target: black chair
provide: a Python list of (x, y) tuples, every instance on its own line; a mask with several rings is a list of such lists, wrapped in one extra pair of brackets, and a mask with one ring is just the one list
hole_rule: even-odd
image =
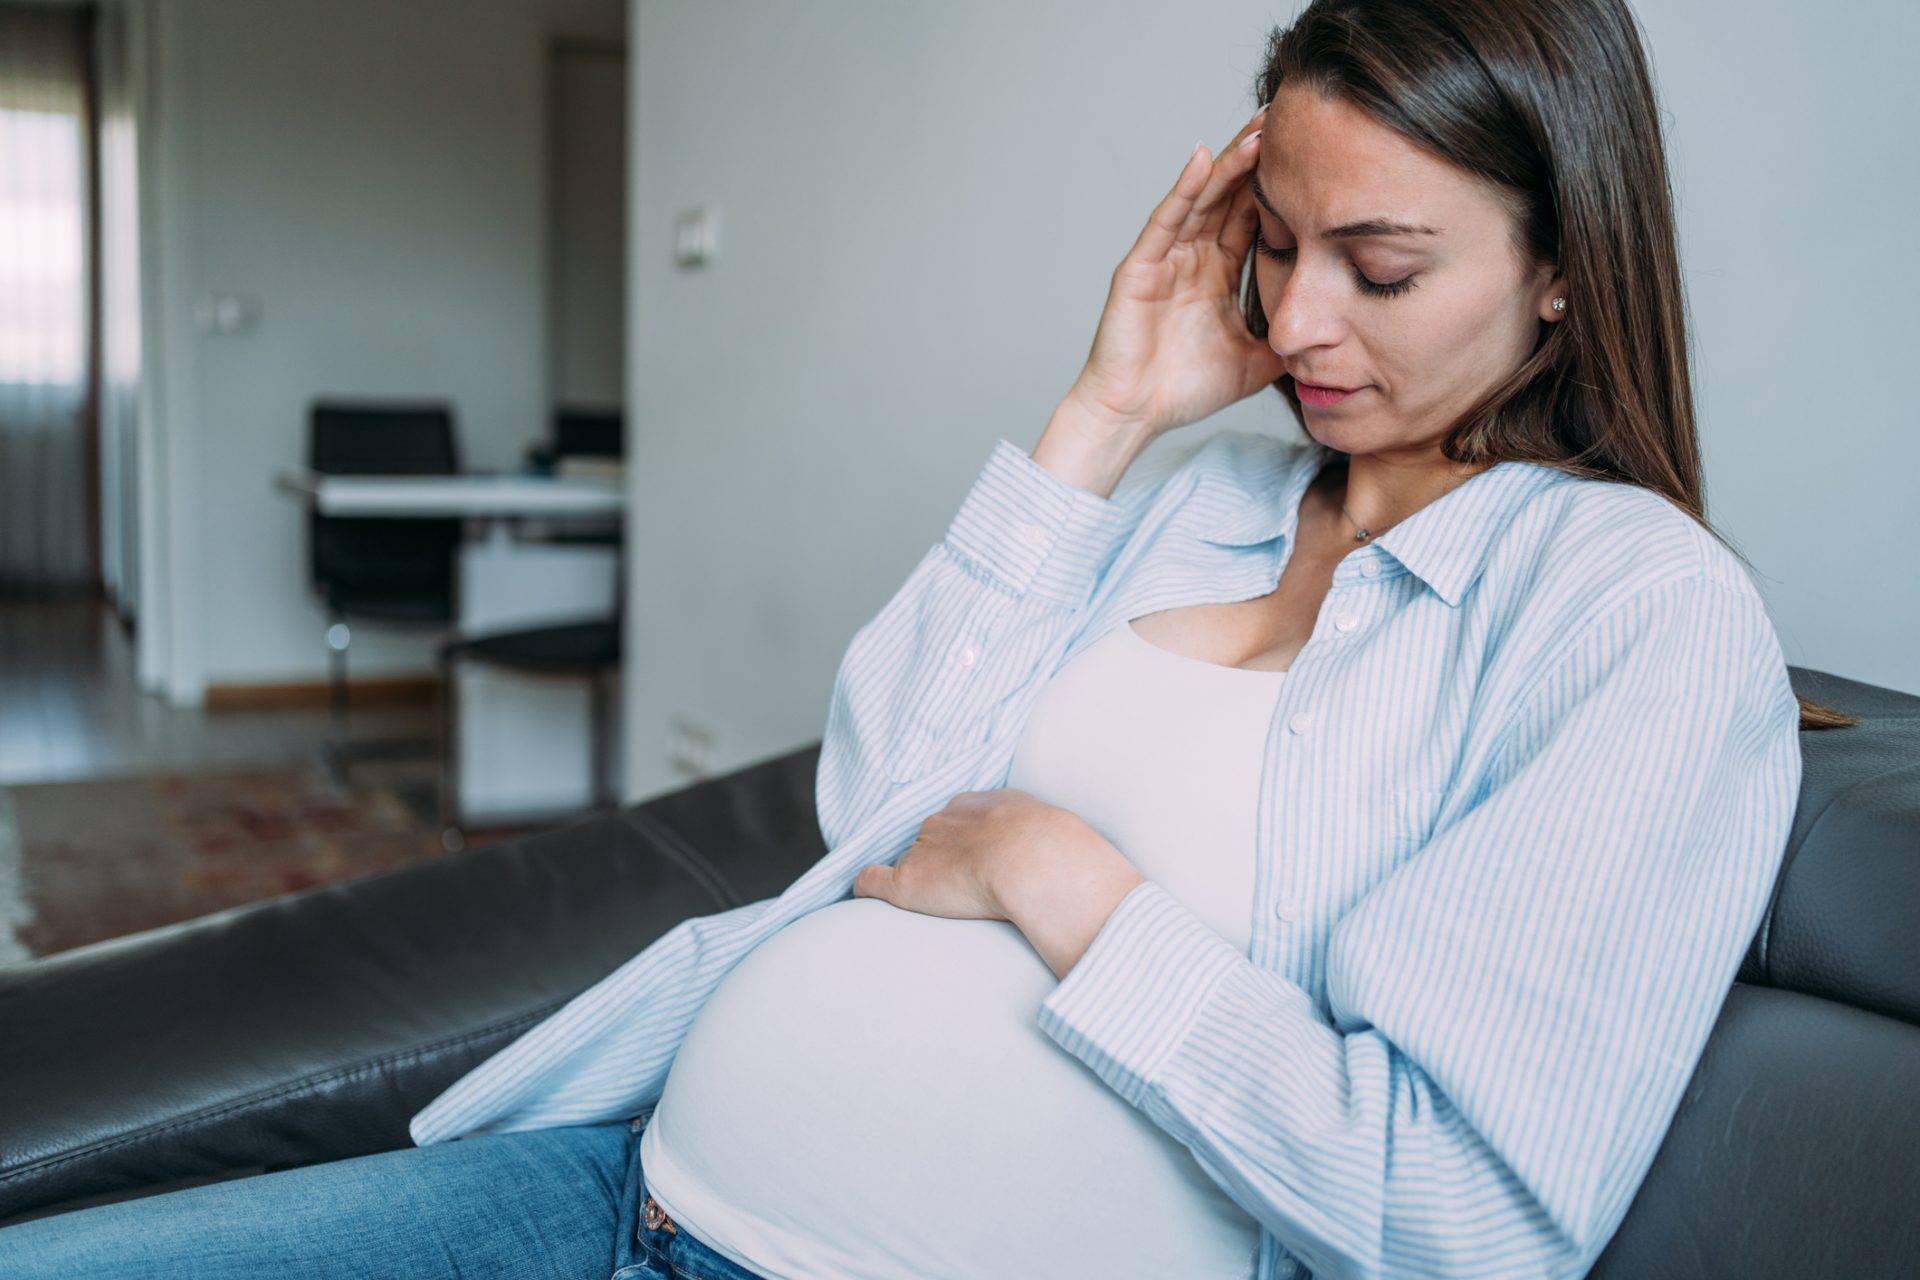
[(612, 458), (625, 457), (624, 414), (620, 409), (600, 410), (577, 407), (563, 407), (555, 412), (552, 450), (555, 456), (578, 456)]
[[(310, 577), (327, 610), (333, 736), (325, 745), (326, 764), (338, 776), (345, 777), (350, 758), (433, 750), (433, 740), (351, 743), (348, 738), (347, 656), (352, 636), (349, 619), (364, 619), (391, 626), (446, 628), (457, 618), (457, 553), (464, 525), (460, 518), (335, 517), (309, 512)], [(442, 402), (374, 403), (323, 400), (310, 405), (307, 465), (316, 473), (343, 475), (445, 475), (459, 472), (453, 409)]]
[(452, 852), (465, 846), (464, 820), (458, 798), (457, 664), (472, 661), (537, 675), (582, 676), (589, 680), (590, 720), (590, 809), (605, 810), (618, 803), (609, 776), (612, 728), (607, 708), (608, 676), (619, 669), (623, 645), (623, 618), (617, 609), (612, 617), (555, 624), (460, 638), (444, 644), (440, 650), (440, 730), (441, 740), (440, 815), (443, 845)]
[[(623, 460), (625, 453), (624, 410), (563, 406), (554, 411), (550, 436), (527, 450), (527, 463), (542, 471), (555, 471), (567, 457), (601, 460)], [(594, 518), (546, 521), (546, 540), (554, 543), (596, 545), (618, 545), (623, 540), (619, 521)]]
[(538, 472), (552, 471), (564, 457), (617, 460), (625, 457), (625, 436), (624, 413), (621, 409), (592, 409), (575, 406), (561, 406), (554, 411), (549, 436), (526, 448), (526, 462)]
[[(609, 776), (612, 728), (606, 708), (608, 676), (620, 666), (623, 636), (623, 574), (616, 566), (615, 606), (612, 615), (457, 638), (440, 649), (440, 727), (441, 745), (440, 814), (443, 844), (452, 851), (465, 846), (464, 818), (459, 807), (456, 663), (473, 661), (532, 674), (585, 677), (590, 683), (590, 806), (594, 811), (614, 807), (616, 800)], [(529, 461), (550, 466), (564, 456), (615, 457), (624, 456), (624, 416), (622, 411), (562, 407), (555, 412), (552, 439), (530, 452)], [(548, 535), (549, 542), (620, 546), (623, 538), (617, 521), (554, 529)]]

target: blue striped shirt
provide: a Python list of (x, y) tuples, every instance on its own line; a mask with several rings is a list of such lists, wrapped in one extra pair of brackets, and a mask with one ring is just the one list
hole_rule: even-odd
[[(1262, 1225), (1259, 1277), (1582, 1276), (1601, 1253), (1648, 1171), (1769, 898), (1799, 791), (1798, 709), (1769, 613), (1738, 560), (1685, 514), (1654, 492), (1510, 460), (1486, 469), (1345, 555), (1278, 699), (1262, 766), (1250, 948), (1237, 950), (1152, 879), (1133, 888), (1036, 1013), (1038, 1027), (1192, 1152), (1202, 1169)], [(1155, 476), (1138, 467), (1106, 498), (1067, 483), (1001, 439), (942, 538), (847, 649), (832, 690), (815, 791), (827, 854), (779, 896), (682, 923), (452, 1086), (412, 1119), (414, 1141), (649, 1116), (689, 1024), (730, 967), (784, 924), (850, 894), (860, 867), (897, 858), (955, 793), (1003, 786), (1028, 711), (1051, 672), (1117, 625), (1161, 609), (1259, 598), (1277, 586), (1308, 482), (1337, 455), (1319, 444), (1220, 430)]]

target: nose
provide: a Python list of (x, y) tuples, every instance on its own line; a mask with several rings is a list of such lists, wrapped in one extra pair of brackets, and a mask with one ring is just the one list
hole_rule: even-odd
[(1293, 357), (1310, 349), (1337, 345), (1344, 334), (1345, 326), (1339, 305), (1339, 285), (1329, 271), (1318, 272), (1302, 266), (1297, 253), (1295, 262), (1284, 269), (1277, 296), (1270, 296), (1274, 286), (1269, 282), (1262, 289), (1261, 302), (1267, 316), (1267, 341), (1272, 350), (1284, 357)]

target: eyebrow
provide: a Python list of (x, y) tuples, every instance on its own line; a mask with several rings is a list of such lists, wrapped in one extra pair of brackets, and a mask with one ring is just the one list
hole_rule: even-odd
[[(1442, 230), (1423, 225), (1411, 224), (1383, 218), (1373, 218), (1328, 228), (1320, 233), (1323, 238), (1336, 239), (1402, 235), (1442, 235)], [(1259, 203), (1278, 220), (1285, 221), (1273, 206), (1260, 184), (1257, 175), (1249, 176), (1252, 190)]]

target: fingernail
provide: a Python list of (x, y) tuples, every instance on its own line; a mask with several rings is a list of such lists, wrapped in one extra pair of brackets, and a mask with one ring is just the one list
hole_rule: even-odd
[(1193, 158), (1197, 157), (1201, 149), (1204, 144), (1204, 140), (1197, 141), (1193, 150), (1188, 157), (1189, 164)]
[(1262, 130), (1255, 130), (1244, 138), (1240, 145), (1244, 147), (1257, 142), (1261, 135)]

